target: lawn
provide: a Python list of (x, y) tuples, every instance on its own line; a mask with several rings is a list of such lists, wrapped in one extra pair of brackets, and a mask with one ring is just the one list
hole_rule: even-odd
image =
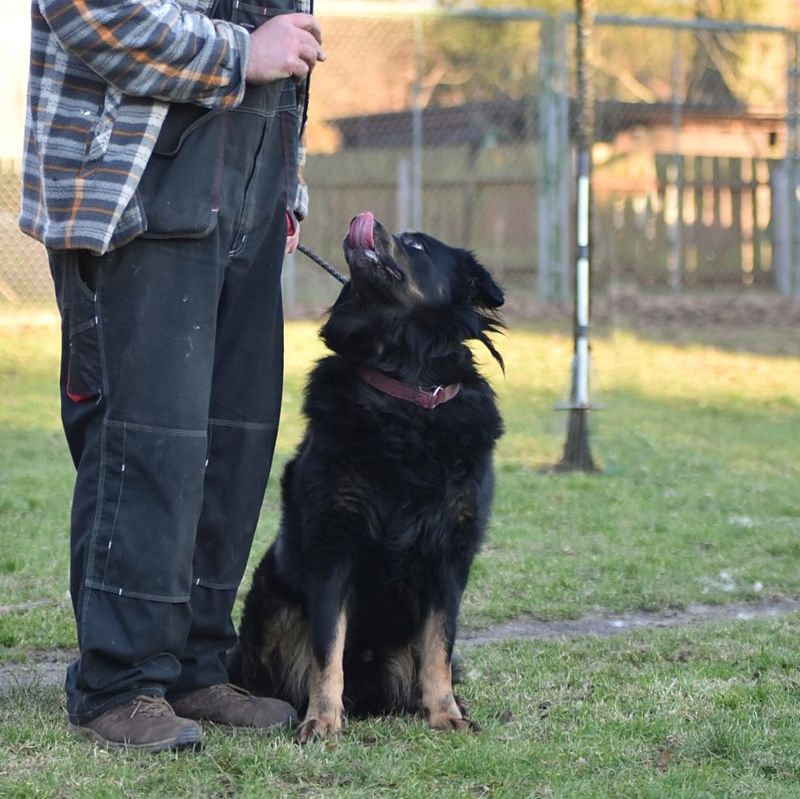
[[(413, 719), (353, 723), (338, 742), (300, 750), (283, 737), (210, 735), (204, 756), (151, 758), (111, 756), (72, 741), (63, 728), (59, 692), (49, 687), (19, 689), (0, 699), (0, 794), (12, 796), (308, 796), (704, 797), (800, 795), (800, 729), (795, 711), (800, 693), (798, 618), (635, 634), (602, 641), (593, 638), (465, 647), (465, 693), (485, 730), (477, 736), (435, 736)], [(465, 597), (462, 624), (475, 629), (528, 614), (542, 619), (800, 596), (800, 356), (765, 354), (762, 334), (757, 354), (748, 351), (746, 330), (716, 337), (717, 345), (692, 344), (691, 331), (682, 330), (677, 344), (665, 330), (654, 337), (618, 332), (595, 338), (593, 396), (605, 407), (592, 416), (592, 448), (601, 473), (557, 475), (546, 469), (559, 459), (567, 418), (553, 407), (567, 395), (571, 342), (563, 333), (516, 324), (498, 344), (506, 359), (505, 376), (480, 354), (498, 393), (508, 429), (497, 453), (498, 488), (493, 521)], [(37, 650), (75, 646), (67, 592), (67, 524), (72, 474), (56, 413), (57, 329), (53, 317), (5, 313), (0, 320), (0, 449), (0, 662), (22, 662)], [(284, 415), (273, 473), (251, 567), (273, 536), (277, 518), (277, 479), (303, 428), (298, 410), (305, 373), (322, 351), (314, 323), (291, 322), (287, 330), (288, 357)], [(785, 330), (773, 351), (787, 351)]]

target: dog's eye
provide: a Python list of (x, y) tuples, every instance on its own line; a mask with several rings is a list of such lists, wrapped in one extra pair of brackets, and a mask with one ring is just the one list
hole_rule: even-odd
[(412, 248), (424, 251), (425, 249), (424, 244), (418, 240), (411, 238), (406, 238), (404, 241), (405, 245)]

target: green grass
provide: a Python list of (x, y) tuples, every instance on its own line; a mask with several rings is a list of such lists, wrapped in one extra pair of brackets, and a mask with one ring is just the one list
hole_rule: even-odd
[(412, 717), (349, 722), (339, 740), (300, 748), (285, 734), (273, 735), (208, 733), (205, 753), (152, 756), (108, 754), (73, 739), (64, 728), (57, 689), (20, 689), (7, 699), (0, 727), (0, 779), (4, 797), (268, 797), (402, 797), (413, 799), (436, 797), (575, 797), (579, 799), (701, 797), (792, 799), (800, 793), (800, 727), (797, 723), (800, 619), (633, 634), (622, 639), (497, 645), (466, 650), (467, 677), (462, 689), (484, 729), (478, 734), (436, 734)]
[[(211, 734), (205, 755), (149, 758), (111, 756), (72, 741), (64, 731), (57, 689), (21, 689), (4, 699), (0, 720), (0, 794), (12, 796), (241, 796), (784, 797), (800, 795), (798, 619), (541, 644), (501, 644), (465, 649), (468, 678), (463, 690), (486, 730), (479, 736), (435, 736), (414, 720), (377, 720), (351, 725), (340, 741), (301, 751), (285, 739)], [(553, 475), (541, 469), (559, 460), (567, 418), (552, 408), (567, 395), (571, 342), (565, 334), (515, 327), (499, 345), (508, 363), (505, 377), (481, 355), (499, 395), (508, 430), (497, 452), (498, 489), (491, 528), (465, 596), (463, 624), (475, 628), (529, 613), (542, 619), (800, 595), (800, 356), (748, 353), (746, 333), (738, 330), (733, 347), (691, 344), (691, 334), (681, 330), (681, 343), (623, 332), (595, 340), (594, 395), (606, 407), (592, 416), (592, 449), (604, 471), (595, 475)], [(67, 584), (68, 517), (72, 472), (60, 430), (56, 386), (58, 334), (53, 318), (0, 318), (0, 568), (0, 662), (24, 661), (33, 650), (75, 646)], [(288, 324), (285, 407), (276, 460), (250, 569), (273, 536), (278, 514), (276, 482), (302, 431), (298, 405), (310, 362), (323, 353), (313, 322)], [(3, 612), (2, 607), (36, 602), (27, 611)], [(776, 338), (776, 353), (788, 350)]]

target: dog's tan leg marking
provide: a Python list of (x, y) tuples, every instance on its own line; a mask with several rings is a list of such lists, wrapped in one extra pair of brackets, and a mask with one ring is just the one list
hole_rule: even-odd
[(302, 743), (306, 743), (316, 738), (321, 739), (341, 732), (343, 712), (342, 696), (344, 686), (343, 659), (347, 622), (345, 609), (342, 609), (337, 620), (334, 641), (326, 664), (320, 665), (312, 653), (309, 677), (309, 703), (305, 718), (297, 732), (297, 739)]
[(453, 694), (451, 666), (447, 654), (444, 637), (444, 620), (442, 614), (436, 613), (428, 618), (423, 629), (419, 642), (420, 672), (419, 677), (421, 693), (420, 704), (422, 713), (426, 716), (431, 727), (441, 729), (470, 730), (471, 724), (464, 718)]

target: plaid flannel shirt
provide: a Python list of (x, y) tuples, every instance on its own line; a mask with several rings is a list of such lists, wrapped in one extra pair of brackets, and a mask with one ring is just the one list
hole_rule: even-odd
[[(171, 102), (190, 102), (209, 108), (233, 108), (242, 101), (250, 45), (248, 32), (242, 27), (205, 16), (213, 0), (32, 0), (32, 31), (20, 228), (52, 249), (86, 249), (100, 254), (126, 243), (146, 230), (146, 221), (135, 193)], [(293, 211), (302, 220), (307, 210), (307, 191), (301, 179)], [(311, 0), (296, 0), (297, 11), (310, 12)], [(302, 140), (297, 143), (301, 169), (305, 156)], [(301, 116), (305, 98), (299, 97)]]

